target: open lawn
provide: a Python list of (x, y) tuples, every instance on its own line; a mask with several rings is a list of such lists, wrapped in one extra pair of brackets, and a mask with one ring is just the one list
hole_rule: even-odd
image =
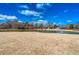
[(51, 55), (56, 54), (79, 54), (79, 35), (73, 34), (66, 34), (52, 33), (48, 33), (34, 32), (0, 32), (0, 54), (3, 55), (9, 54), (10, 55), (16, 55), (14, 54), (18, 55), (16, 54), (21, 55), (37, 55), (41, 54), (44, 55), (48, 55), (53, 54)]

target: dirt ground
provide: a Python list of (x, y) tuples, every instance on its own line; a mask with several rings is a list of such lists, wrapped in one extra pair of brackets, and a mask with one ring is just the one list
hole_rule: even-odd
[(72, 54), (76, 55), (77, 54), (78, 56), (79, 52), (79, 35), (73, 34), (66, 34), (52, 33), (47, 33), (33, 32), (0, 32), (0, 55), (55, 55), (53, 54), (58, 55), (68, 55), (66, 54), (71, 55)]

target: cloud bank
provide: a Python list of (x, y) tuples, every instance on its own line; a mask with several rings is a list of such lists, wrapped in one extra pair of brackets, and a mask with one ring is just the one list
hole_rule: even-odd
[(14, 20), (18, 18), (15, 16), (11, 16), (0, 14), (0, 20), (9, 20), (11, 19)]

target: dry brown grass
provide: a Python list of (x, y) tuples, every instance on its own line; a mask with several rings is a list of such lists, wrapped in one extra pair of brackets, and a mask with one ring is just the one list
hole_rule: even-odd
[(43, 55), (58, 54), (79, 54), (79, 35), (75, 35), (65, 34), (49, 33), (45, 33), (31, 32), (0, 32), (0, 54), (3, 55), (7, 55), (5, 54), (10, 55), (18, 55), (16, 54), (21, 55), (41, 55), (39, 54)]

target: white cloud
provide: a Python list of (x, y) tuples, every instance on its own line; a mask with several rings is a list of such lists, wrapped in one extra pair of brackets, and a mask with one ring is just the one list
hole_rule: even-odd
[(28, 16), (40, 16), (41, 14), (42, 13), (31, 10), (20, 10), (22, 11), (18, 11), (22, 14)]
[(53, 18), (57, 18), (59, 16), (53, 16)]
[(22, 5), (18, 7), (23, 8), (29, 9), (30, 8), (26, 5)]
[(55, 25), (58, 24), (54, 22), (53, 24)]
[(48, 21), (44, 20), (39, 20), (36, 22), (34, 22), (40, 25), (41, 24), (43, 24), (45, 27), (48, 23)]
[(67, 20), (67, 22), (72, 22), (72, 20)]
[(4, 18), (0, 18), (0, 20), (4, 20)]
[(39, 9), (45, 9), (45, 7), (51, 7), (51, 4), (49, 3), (38, 3), (37, 5), (36, 3), (36, 8)]
[(50, 3), (46, 3), (45, 5), (51, 7), (52, 5)]
[(6, 15), (0, 14), (0, 18), (6, 18), (8, 16)]
[(66, 13), (70, 10), (64, 10), (64, 13)]
[(44, 26), (48, 26), (48, 21), (46, 20), (39, 20), (35, 21), (32, 21), (33, 26), (34, 25), (37, 24), (37, 26), (40, 26), (42, 24)]
[(38, 4), (37, 3), (36, 8), (41, 9), (45, 8), (44, 7), (44, 4), (42, 3), (43, 4)]
[(17, 19), (17, 17), (15, 16), (7, 16), (6, 19)]
[(63, 23), (59, 22), (58, 25), (61, 25)]
[(43, 16), (39, 16), (39, 18), (43, 18)]
[(22, 23), (24, 21), (18, 20), (18, 22)]
[(0, 20), (4, 20), (9, 19), (7, 20), (13, 19), (17, 19), (17, 17), (15, 16), (11, 16), (0, 14)]
[(44, 20), (38, 20), (38, 22), (42, 22), (46, 20)]

